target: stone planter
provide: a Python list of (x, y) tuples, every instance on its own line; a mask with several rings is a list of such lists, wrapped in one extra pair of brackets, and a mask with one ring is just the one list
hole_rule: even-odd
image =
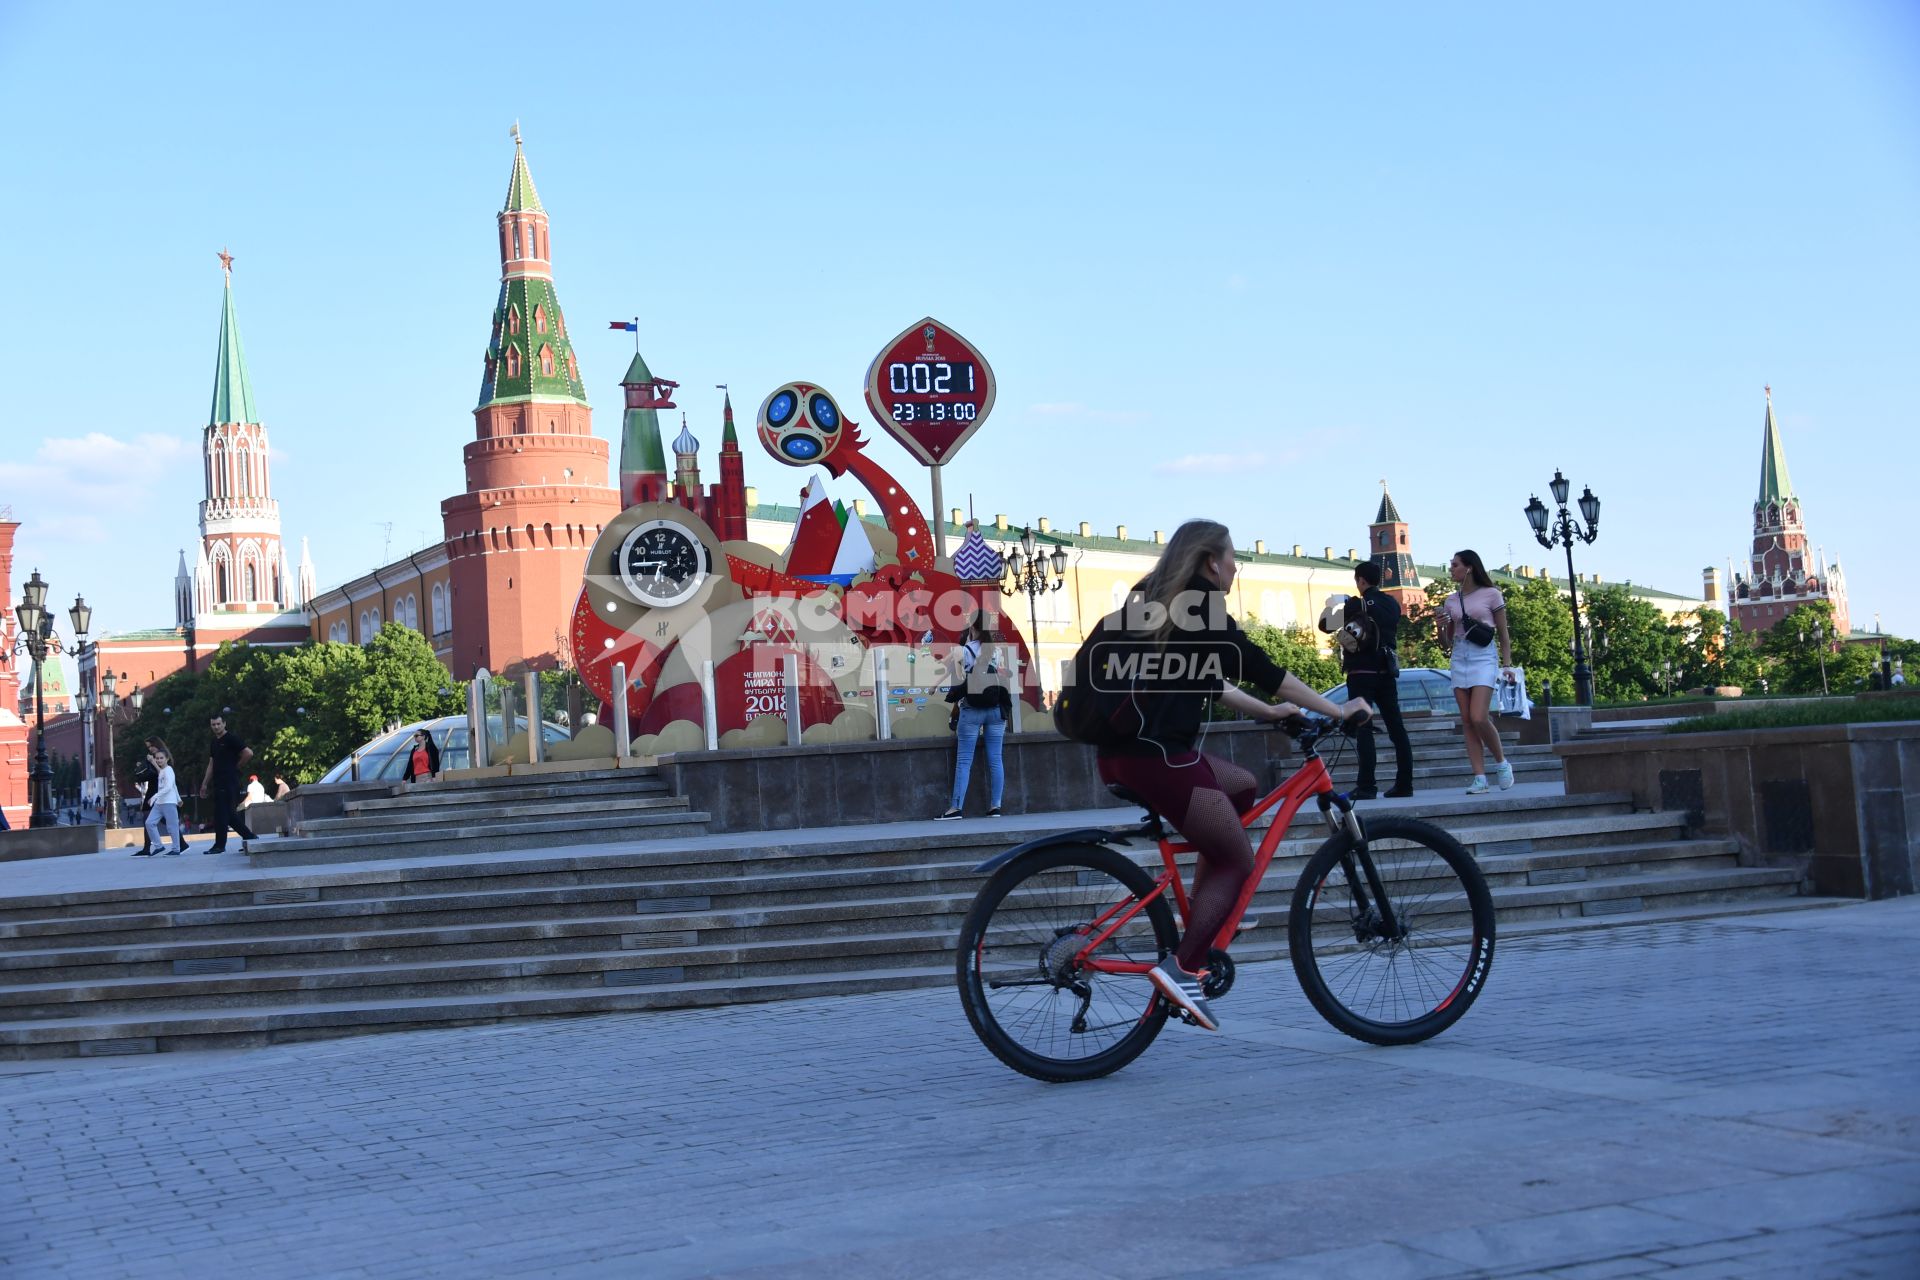
[(1879, 899), (1913, 893), (1920, 884), (1920, 721), (1916, 721), (1642, 736), (1561, 743), (1554, 748), (1563, 761), (1568, 793), (1629, 790), (1640, 807), (1688, 811), (1690, 827), (1700, 833), (1736, 837), (1748, 865), (1802, 865), (1819, 894)]

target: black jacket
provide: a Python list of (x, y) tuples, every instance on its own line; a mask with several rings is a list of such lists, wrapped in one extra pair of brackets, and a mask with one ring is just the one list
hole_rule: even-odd
[[(1227, 679), (1212, 681), (1203, 692), (1190, 675), (1135, 680), (1131, 701), (1114, 717), (1117, 727), (1137, 730), (1136, 740), (1103, 749), (1101, 754), (1174, 754), (1192, 751), (1210, 702), (1235, 680), (1251, 683), (1274, 696), (1288, 673), (1255, 645), (1227, 612), (1224, 594), (1196, 575), (1187, 588), (1205, 598), (1197, 628), (1174, 628), (1163, 650), (1153, 641), (1130, 640), (1143, 654), (1157, 652), (1192, 663), (1215, 657), (1224, 664)], [(1127, 634), (1116, 629), (1112, 633), (1119, 639)]]
[(1342, 653), (1343, 668), (1347, 674), (1378, 674), (1386, 669), (1385, 651), (1397, 649), (1397, 630), (1402, 617), (1402, 609), (1397, 601), (1376, 588), (1369, 588), (1363, 595), (1348, 597), (1345, 609), (1345, 619), (1350, 622), (1363, 614), (1372, 621), (1377, 639), (1373, 648), (1351, 653)]
[[(440, 753), (431, 733), (427, 733), (425, 747), (428, 758), (429, 776), (437, 776), (440, 770)], [(416, 777), (413, 764), (413, 744), (410, 740), (405, 749), (408, 761), (402, 780), (410, 782)]]

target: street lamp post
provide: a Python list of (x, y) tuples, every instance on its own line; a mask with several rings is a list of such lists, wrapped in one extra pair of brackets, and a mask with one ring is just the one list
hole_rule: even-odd
[(102, 677), (99, 706), (104, 715), (107, 740), (107, 791), (105, 803), (105, 826), (109, 831), (120, 827), (119, 815), (119, 794), (117, 784), (117, 762), (114, 749), (113, 734), (115, 713), (119, 702), (116, 675), (109, 669)]
[(52, 770), (47, 754), (45, 738), (45, 706), (43, 665), (49, 654), (52, 640), (52, 616), (45, 608), (47, 585), (36, 568), (23, 588), (23, 597), (15, 612), (21, 633), (19, 643), (25, 647), (32, 661), (37, 713), (37, 747), (30, 775), (31, 810), (30, 827), (57, 826), (58, 818), (52, 796)]
[(90, 683), (93, 664), (89, 660), (89, 643), (86, 637), (90, 631), (91, 609), (85, 602), (83, 596), (78, 595), (68, 613), (75, 640), (75, 647), (81, 687), (76, 697), (77, 708), (80, 713), (84, 765), (83, 784), (91, 778), (96, 761), (95, 757), (92, 718), (94, 703)]
[[(1828, 696), (1830, 692), (1825, 662), (1826, 649), (1824, 625), (1817, 620), (1813, 626), (1812, 636), (1818, 654), (1822, 679), (1823, 696)], [(1799, 633), (1800, 644), (1804, 645), (1808, 639), (1808, 632), (1802, 628)]]
[(1593, 702), (1592, 674), (1588, 667), (1586, 649), (1582, 636), (1577, 588), (1573, 564), (1572, 547), (1576, 539), (1589, 545), (1596, 539), (1600, 501), (1587, 486), (1577, 502), (1586, 527), (1572, 518), (1567, 506), (1570, 484), (1557, 468), (1550, 486), (1558, 510), (1555, 516), (1534, 494), (1524, 510), (1538, 542), (1547, 549), (1561, 544), (1566, 550), (1568, 583), (1573, 621), (1573, 643), (1575, 699), (1578, 705), (1591, 706)]
[(1063, 586), (1068, 557), (1064, 547), (1057, 546), (1050, 555), (1039, 553), (1034, 535), (1030, 527), (1024, 527), (1020, 539), (1020, 545), (1007, 556), (1008, 594), (1024, 593), (1029, 597), (1032, 646), (1031, 660), (1037, 665), (1039, 657), (1039, 643), (1037, 613), (1037, 598), (1051, 591), (1057, 591)]

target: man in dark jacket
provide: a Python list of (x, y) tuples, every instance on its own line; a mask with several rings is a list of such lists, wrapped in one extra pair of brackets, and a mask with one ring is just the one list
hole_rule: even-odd
[(251, 854), (250, 843), (258, 839), (241, 814), (239, 801), (244, 792), (240, 772), (253, 757), (253, 752), (236, 733), (229, 731), (223, 714), (214, 714), (210, 722), (212, 737), (199, 795), (213, 800), (215, 841), (203, 854), (225, 853), (229, 827), (237, 830), (241, 838), (241, 854)]
[[(1347, 676), (1349, 697), (1365, 698), (1376, 710), (1376, 720), (1384, 723), (1396, 754), (1396, 782), (1386, 793), (1389, 797), (1412, 796), (1413, 756), (1397, 697), (1397, 630), (1402, 614), (1399, 603), (1379, 590), (1381, 567), (1369, 560), (1355, 565), (1356, 596), (1347, 599), (1346, 623), (1358, 623), (1364, 638), (1351, 651), (1342, 646), (1343, 667)], [(1373, 730), (1371, 725), (1356, 738), (1359, 777), (1353, 799), (1372, 799), (1378, 796), (1376, 777), (1377, 756)]]

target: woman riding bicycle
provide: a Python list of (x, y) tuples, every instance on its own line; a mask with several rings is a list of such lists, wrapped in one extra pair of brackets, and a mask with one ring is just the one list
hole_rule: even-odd
[[(1198, 749), (1210, 700), (1257, 719), (1277, 723), (1305, 708), (1336, 719), (1371, 711), (1363, 700), (1333, 704), (1279, 666), (1244, 633), (1226, 611), (1226, 595), (1235, 580), (1237, 566), (1228, 528), (1214, 521), (1193, 520), (1177, 528), (1155, 568), (1134, 587), (1123, 615), (1124, 642), (1137, 646), (1142, 660), (1133, 669), (1156, 674), (1136, 679), (1132, 692), (1112, 723), (1134, 737), (1099, 751), (1098, 770), (1103, 781), (1125, 787), (1173, 824), (1199, 854), (1188, 926), (1176, 952), (1158, 964), (1149, 976), (1160, 993), (1204, 1029), (1218, 1030), (1202, 987), (1210, 951), (1252, 872), (1255, 852), (1240, 817), (1257, 799), (1256, 778), (1243, 768)], [(1287, 700), (1269, 704), (1237, 688), (1235, 679)], [(1195, 680), (1195, 670), (1224, 677)]]

